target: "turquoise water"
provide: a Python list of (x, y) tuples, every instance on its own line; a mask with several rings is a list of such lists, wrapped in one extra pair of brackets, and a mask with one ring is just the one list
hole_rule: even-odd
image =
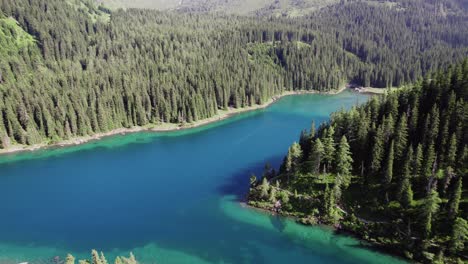
[(307, 95), (286, 97), (267, 109), (239, 115), (227, 120), (190, 130), (162, 133), (141, 133), (111, 137), (81, 146), (43, 150), (0, 157), (0, 263), (13, 263), (21, 261), (43, 263), (57, 255), (62, 256), (69, 252), (77, 256), (88, 256), (90, 249), (95, 248), (104, 251), (109, 259), (115, 255), (126, 255), (132, 250), (141, 263), (361, 263), (397, 263), (401, 261), (364, 248), (355, 239), (336, 235), (326, 228), (301, 226), (292, 221), (242, 207), (239, 201), (243, 199), (248, 189), (248, 180), (251, 173), (260, 174), (265, 162), (278, 166), (289, 145), (298, 138), (300, 129), (309, 128), (312, 118), (318, 123), (325, 121), (331, 112), (367, 100), (366, 96), (345, 92), (338, 95)]

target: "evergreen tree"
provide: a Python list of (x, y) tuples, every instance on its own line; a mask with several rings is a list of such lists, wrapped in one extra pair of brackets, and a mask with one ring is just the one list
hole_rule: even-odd
[(75, 258), (70, 254), (68, 254), (65, 261), (65, 264), (75, 264)]
[(402, 180), (401, 194), (400, 203), (404, 208), (408, 208), (412, 206), (413, 202), (413, 193), (410, 181), (406, 178)]
[(393, 172), (394, 154), (394, 143), (393, 139), (390, 145), (388, 153), (385, 168), (385, 181), (384, 179), (385, 184), (390, 185), (392, 181), (393, 176)]
[(422, 176), (426, 177), (430, 177), (433, 174), (434, 164), (436, 157), (434, 145), (435, 144), (431, 141), (428, 146), (426, 152), (424, 156), (423, 163), (422, 172)]
[(400, 161), (401, 161), (404, 156), (404, 152), (407, 148), (408, 128), (407, 122), (407, 118), (406, 114), (403, 114), (400, 119), (398, 124), (395, 130), (395, 160)]
[(274, 188), (270, 188), (270, 191), (268, 200), (273, 203), (276, 202), (276, 197), (277, 189), (273, 187)]
[(410, 180), (411, 178), (411, 170), (410, 166), (412, 163), (413, 152), (413, 148), (414, 147), (410, 146), (403, 163), (403, 168), (401, 177), (397, 193), (397, 197), (400, 202), (403, 206), (403, 207), (407, 208), (411, 206), (413, 199), (413, 193)]
[(102, 262), (98, 252), (97, 251), (93, 249), (91, 253), (92, 255), (92, 264), (102, 264)]
[(468, 241), (468, 223), (465, 219), (458, 217), (455, 220), (453, 225), (453, 229), (450, 242), (450, 246), (449, 248), (452, 253), (455, 254), (464, 250), (465, 246), (465, 245)]
[(434, 215), (439, 209), (439, 204), (441, 201), (438, 194), (436, 190), (432, 190), (425, 199), (423, 204), (422, 211), (422, 216), (424, 217), (423, 224), (424, 236), (427, 240), (430, 237), (432, 229), (432, 224), (434, 216)]
[(324, 150), (323, 160), (325, 165), (324, 167), (325, 167), (324, 171), (328, 171), (330, 167), (334, 160), (335, 154), (335, 144), (334, 137), (335, 131), (333, 126), (331, 126), (326, 130), (324, 132), (324, 137), (322, 140), (324, 147), (325, 152)]
[(118, 257), (120, 256), (116, 257), (114, 264), (123, 264), (123, 263), (120, 257)]
[(313, 145), (313, 149), (311, 153), (310, 158), (312, 166), (312, 172), (315, 173), (319, 173), (323, 158), (325, 154), (325, 149), (320, 138), (317, 138), (314, 143)]
[(336, 173), (342, 177), (342, 183), (344, 188), (348, 187), (351, 181), (350, 177), (351, 177), (352, 164), (353, 160), (351, 156), (350, 147), (345, 136), (343, 136), (338, 146), (335, 157), (335, 166)]
[(303, 152), (302, 151), (301, 147), (298, 143), (294, 142), (289, 151), (289, 153), (291, 157), (292, 167), (292, 171), (294, 172), (298, 170), (299, 164), (302, 159)]
[(316, 133), (316, 128), (315, 121), (312, 121), (310, 132), (310, 134), (309, 134), (311, 139), (313, 139), (315, 137)]
[(416, 177), (420, 176), (421, 175), (421, 171), (423, 159), (423, 153), (422, 146), (421, 144), (417, 144), (419, 145), (417, 146), (414, 158), (412, 159), (413, 163), (413, 167), (412, 165), (413, 171), (413, 176)]
[(287, 156), (285, 157), (284, 166), (285, 169), (287, 174), (287, 179), (288, 183), (290, 181), (290, 177), (294, 175), (294, 173), (298, 170), (299, 164), (302, 158), (302, 151), (300, 146), (298, 143), (294, 142), (288, 150)]
[(270, 185), (267, 179), (265, 177), (262, 179), (261, 190), (261, 197), (266, 198), (268, 198), (270, 187)]
[(101, 263), (104, 264), (108, 264), (108, 263), (103, 253), (104, 252), (101, 252), (100, 257)]
[(460, 200), (462, 195), (462, 177), (458, 177), (458, 179), (455, 186), (454, 191), (451, 198), (449, 202), (449, 217), (452, 219), (456, 218), (458, 216)]
[(447, 160), (446, 162), (448, 166), (454, 166), (456, 161), (457, 151), (457, 141), (456, 134), (452, 134), (451, 138), (450, 136), (449, 147), (447, 151)]
[(384, 134), (383, 127), (379, 127), (373, 140), (372, 155), (371, 162), (371, 166), (370, 166), (372, 173), (376, 174), (380, 169), (381, 167), (381, 163), (384, 150), (383, 148), (384, 140)]

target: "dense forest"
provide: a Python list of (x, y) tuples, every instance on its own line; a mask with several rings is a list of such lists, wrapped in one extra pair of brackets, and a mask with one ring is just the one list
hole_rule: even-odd
[(413, 82), (436, 69), (460, 60), (468, 54), (468, 21), (465, 12), (436, 12), (409, 2), (398, 6), (373, 4), (366, 2), (342, 1), (301, 18), (245, 17), (217, 14), (198, 14), (179, 12), (163, 12), (139, 9), (111, 10), (90, 0), (0, 0), (0, 148), (7, 148), (15, 144), (29, 145), (46, 142), (55, 142), (79, 136), (90, 135), (118, 128), (167, 123), (189, 123), (215, 115), (219, 109), (238, 108), (262, 103), (286, 90), (306, 90), (329, 91), (350, 82), (365, 86), (385, 87), (398, 86)]
[(302, 132), (299, 142), (290, 147), (282, 165), (278, 172), (267, 165), (261, 178), (252, 177), (248, 204), (258, 207), (277, 210), (284, 214), (296, 216), (302, 222), (308, 224), (322, 223), (335, 225), (338, 230), (350, 231), (374, 244), (418, 262), (451, 263), (461, 263), (467, 259), (468, 253), (467, 191), (468, 151), (468, 60), (461, 64), (449, 68), (446, 72), (435, 74), (410, 88), (404, 88), (381, 97), (373, 97), (366, 104), (333, 114), (329, 122)]

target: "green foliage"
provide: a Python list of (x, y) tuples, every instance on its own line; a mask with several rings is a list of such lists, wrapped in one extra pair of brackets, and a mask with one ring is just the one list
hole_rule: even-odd
[(462, 186), (463, 186), (462, 181), (462, 177), (458, 177), (458, 179), (455, 186), (452, 197), (451, 198), (449, 204), (449, 217), (453, 219), (458, 216), (459, 212), (459, 207), (460, 201), (462, 194), (463, 191)]
[(262, 184), (260, 185), (261, 191), (261, 197), (266, 198), (268, 197), (270, 189), (270, 186), (268, 180), (264, 177), (262, 180)]
[(352, 164), (353, 160), (351, 156), (350, 147), (347, 140), (345, 136), (343, 136), (340, 142), (336, 151), (335, 158), (335, 172), (342, 177), (342, 183), (344, 188), (348, 187), (351, 181), (350, 176), (351, 176)]
[(329, 170), (329, 168), (333, 162), (335, 157), (335, 144), (334, 137), (335, 131), (333, 126), (328, 127), (330, 128), (324, 130), (322, 135), (322, 140), (324, 147), (324, 152), (323, 159), (326, 166), (325, 172)]
[[(310, 153), (297, 165), (311, 168), (298, 173), (292, 181), (283, 181), (282, 191), (296, 192), (290, 201), (291, 207), (286, 210), (286, 214), (299, 215), (303, 223), (315, 223), (307, 218), (312, 215), (318, 222), (333, 224), (340, 223), (346, 230), (356, 232), (360, 237), (391, 249), (398, 248), (407, 257), (419, 262), (456, 263), (459, 257), (466, 254), (466, 219), (467, 189), (462, 182), (468, 171), (468, 119), (468, 59), (463, 63), (452, 66), (443, 73), (438, 73), (412, 87), (405, 88), (379, 98), (373, 98), (367, 103), (349, 110), (334, 113), (328, 123), (321, 126), (315, 134), (309, 136), (309, 144), (301, 144), (303, 153)], [(281, 180), (287, 176), (282, 170), (275, 178)], [(326, 154), (332, 155), (333, 161), (327, 165)], [(346, 171), (353, 175), (348, 187)], [(325, 166), (325, 171), (316, 170), (317, 164)], [(445, 117), (437, 121), (437, 116)]]
[(309, 159), (311, 163), (311, 171), (314, 173), (319, 173), (323, 158), (325, 154), (325, 149), (320, 138), (317, 138), (314, 143), (312, 151), (311, 151)]
[(394, 141), (392, 140), (390, 144), (389, 151), (388, 150), (387, 160), (385, 164), (385, 180), (384, 178), (385, 184), (390, 185), (390, 184), (392, 181), (393, 176), (394, 152)]
[[(262, 103), (284, 91), (297, 90), (331, 91), (350, 81), (359, 85), (381, 87), (398, 86), (414, 81), (438, 66), (443, 66), (468, 54), (467, 21), (462, 13), (453, 13), (449, 19), (442, 17), (433, 18), (433, 12), (424, 8), (418, 10), (418, 4), (404, 3), (401, 10), (360, 2), (338, 3), (299, 19), (239, 17), (216, 14), (192, 14), (133, 9), (112, 11), (89, 0), (49, 1), (5, 0), (0, 2), (0, 8), (4, 14), (0, 18), (0, 134), (3, 148), (18, 144), (32, 145), (94, 134), (124, 127), (143, 126), (165, 123), (184, 124), (215, 116), (219, 109), (239, 108)], [(323, 165), (328, 171), (334, 159), (334, 141), (322, 140), (324, 146)], [(412, 115), (408, 126), (415, 132), (414, 122), (420, 122)], [(445, 124), (428, 123), (434, 129)], [(460, 109), (458, 101), (452, 109)], [(453, 134), (453, 128), (449, 126), (447, 132)], [(426, 137), (435, 139), (433, 132)], [(453, 162), (453, 157), (446, 156), (449, 162)], [(456, 132), (458, 142), (461, 132)], [(395, 120), (403, 120), (395, 116), (391, 116)]]
[(422, 222), (423, 224), (424, 236), (426, 239), (430, 237), (432, 229), (432, 223), (434, 215), (436, 214), (439, 209), (441, 200), (439, 197), (438, 192), (435, 190), (431, 190), (431, 191), (425, 199), (422, 205), (421, 211), (423, 219)]
[(463, 251), (468, 240), (468, 223), (465, 219), (461, 218), (457, 217), (459, 218), (456, 218), (453, 225), (453, 229), (450, 244), (450, 250), (454, 253)]

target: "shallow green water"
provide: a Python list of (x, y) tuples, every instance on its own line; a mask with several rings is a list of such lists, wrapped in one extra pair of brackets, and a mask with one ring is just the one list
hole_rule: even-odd
[(239, 115), (230, 119), (191, 130), (162, 133), (139, 133), (112, 137), (80, 146), (43, 150), (0, 157), (0, 236), (0, 263), (15, 263), (21, 261), (43, 263), (57, 255), (63, 257), (68, 251), (77, 256), (87, 256), (92, 247), (107, 252), (108, 258), (133, 251), (141, 263), (378, 263), (400, 263), (397, 259), (366, 249), (357, 241), (348, 237), (335, 235), (327, 228), (301, 226), (292, 221), (242, 207), (239, 202), (246, 195), (250, 173), (260, 173), (266, 161), (278, 166), (288, 146), (297, 139), (299, 130), (310, 127), (312, 118), (318, 123), (325, 121), (331, 112), (366, 100), (366, 96), (346, 92), (335, 96), (309, 95), (285, 97), (268, 109)]

